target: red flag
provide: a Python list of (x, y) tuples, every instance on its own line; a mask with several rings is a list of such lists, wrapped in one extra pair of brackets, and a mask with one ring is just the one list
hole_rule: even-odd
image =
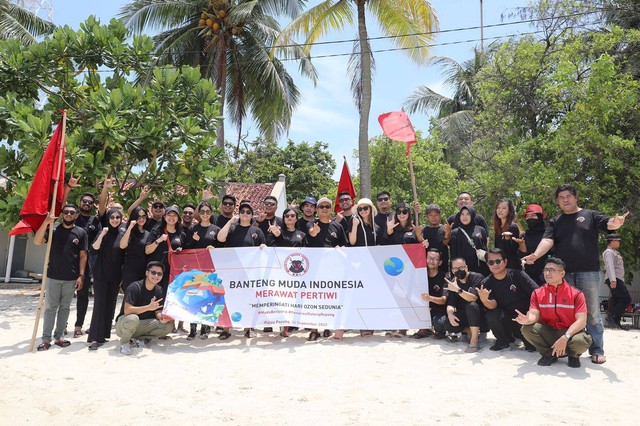
[(385, 135), (390, 138), (390, 139), (407, 143), (407, 150), (405, 154), (408, 156), (410, 152), (411, 145), (416, 143), (416, 134), (409, 118), (404, 111), (400, 111), (396, 112), (391, 112), (382, 114), (377, 118), (382, 128)]
[(347, 163), (346, 158), (345, 158), (338, 186), (335, 204), (334, 205), (334, 212), (339, 213), (339, 194), (346, 191), (355, 199), (356, 194)]
[[(39, 165), (20, 213), (21, 221), (10, 231), (9, 235), (14, 235), (31, 232), (37, 232), (49, 212), (56, 182), (58, 183), (58, 190), (56, 196), (56, 217), (60, 214), (64, 197), (65, 149), (60, 149), (63, 142), (63, 120), (58, 125)], [(61, 162), (58, 161), (61, 154)]]

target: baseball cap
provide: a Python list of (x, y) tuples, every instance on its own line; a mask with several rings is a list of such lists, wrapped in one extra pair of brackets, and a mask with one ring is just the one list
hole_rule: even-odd
[(303, 205), (308, 203), (313, 205), (316, 206), (317, 204), (317, 200), (313, 197), (309, 196), (308, 195), (300, 205), (301, 208)]
[(429, 204), (426, 209), (426, 213), (428, 213), (433, 210), (435, 210), (440, 213), (441, 213), (441, 209), (439, 205), (435, 204)]
[(537, 204), (528, 204), (526, 208), (525, 214), (522, 215), (523, 219), (528, 214), (534, 213), (535, 214), (541, 214), (544, 218), (545, 214), (541, 206)]

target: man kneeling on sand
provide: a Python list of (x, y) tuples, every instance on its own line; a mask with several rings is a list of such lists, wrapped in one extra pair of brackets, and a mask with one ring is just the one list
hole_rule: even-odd
[(546, 284), (535, 290), (531, 296), (529, 311), (525, 315), (518, 311), (518, 316), (512, 320), (522, 325), (521, 331), (526, 340), (535, 346), (537, 350), (542, 356), (537, 363), (541, 366), (548, 366), (557, 361), (558, 357), (568, 356), (568, 366), (575, 368), (581, 367), (579, 356), (588, 349), (592, 342), (592, 338), (585, 330), (587, 318), (587, 308), (584, 294), (576, 288), (569, 285), (564, 278), (565, 272), (565, 263), (559, 258), (549, 258), (546, 263), (543, 272)]
[(154, 338), (167, 336), (173, 329), (173, 322), (163, 318), (161, 314), (162, 308), (162, 289), (158, 284), (162, 279), (164, 272), (164, 267), (162, 263), (157, 261), (150, 261), (147, 266), (145, 279), (131, 283), (126, 290), (121, 312), (116, 323), (116, 331), (121, 343), (120, 352), (125, 355), (131, 355), (131, 345), (137, 346), (144, 345)]

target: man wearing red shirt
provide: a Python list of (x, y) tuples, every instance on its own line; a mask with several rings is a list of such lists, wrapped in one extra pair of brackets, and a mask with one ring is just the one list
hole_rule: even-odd
[(539, 366), (548, 366), (557, 361), (558, 357), (568, 355), (568, 366), (575, 368), (581, 367), (579, 356), (588, 349), (592, 342), (592, 338), (585, 330), (587, 318), (587, 308), (584, 294), (576, 288), (569, 285), (564, 278), (565, 272), (565, 263), (559, 258), (549, 258), (546, 263), (543, 271), (546, 284), (532, 293), (529, 310), (526, 315), (516, 310), (518, 316), (513, 320), (523, 326), (521, 330), (527, 341), (533, 344), (542, 356), (538, 362)]

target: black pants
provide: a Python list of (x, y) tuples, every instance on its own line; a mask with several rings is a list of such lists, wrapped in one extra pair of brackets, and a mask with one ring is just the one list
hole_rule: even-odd
[(94, 283), (94, 304), (88, 340), (89, 342), (96, 341), (101, 343), (110, 338), (111, 327), (116, 307), (117, 298), (120, 288), (120, 278), (118, 277), (117, 281), (113, 280), (105, 280), (97, 279)]
[(431, 310), (431, 315), (432, 323), (435, 334), (440, 336), (445, 335), (446, 331), (446, 327), (445, 325), (448, 321), (446, 310), (442, 309), (443, 310)]
[(77, 310), (75, 327), (83, 328), (84, 322), (88, 308), (89, 298), (89, 293), (92, 283), (92, 270), (91, 266), (97, 258), (95, 255), (90, 255), (85, 270), (85, 274), (83, 286), (76, 294), (76, 302)]
[[(491, 310), (487, 309), (485, 312), (486, 319), (489, 327), (496, 338), (498, 344), (506, 344), (513, 343), (516, 338), (521, 339), (528, 347), (529, 343), (522, 335), (521, 330), (521, 325), (512, 320), (517, 316), (515, 309), (510, 309), (509, 311), (499, 308)], [(529, 306), (522, 308), (517, 308), (522, 312), (526, 312)]]
[(606, 279), (605, 283), (611, 289), (611, 297), (609, 301), (609, 309), (613, 317), (615, 324), (620, 325), (621, 318), (632, 299), (626, 286), (623, 280), (616, 278), (617, 283), (615, 288), (611, 288), (611, 284), (609, 279)]
[(467, 327), (480, 327), (482, 322), (482, 316), (480, 307), (477, 302), (470, 302), (465, 305), (464, 310), (458, 309), (454, 314), (459, 320), (459, 325), (457, 326), (452, 325), (448, 319), (445, 323), (445, 329), (450, 333), (460, 333)]

